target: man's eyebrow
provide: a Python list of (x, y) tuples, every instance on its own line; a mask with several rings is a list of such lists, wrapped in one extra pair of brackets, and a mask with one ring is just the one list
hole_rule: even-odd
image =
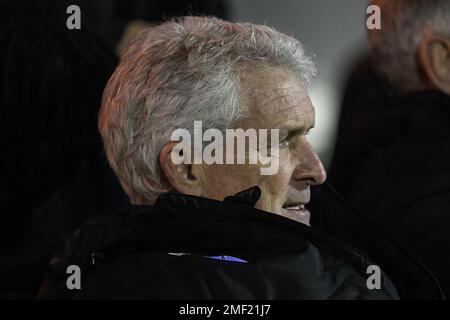
[(284, 128), (280, 128), (280, 135), (283, 136), (289, 136), (291, 137), (299, 134), (303, 134), (306, 133), (311, 130), (315, 127), (315, 122), (314, 122), (310, 124), (312, 125), (306, 126), (305, 125), (299, 126), (295, 126), (295, 125), (283, 127)]
[[(307, 119), (309, 114), (313, 113), (314, 111), (315, 110), (311, 110), (307, 111), (303, 111), (299, 114), (298, 114), (291, 118), (285, 119), (280, 120), (273, 124), (274, 127), (281, 126), (279, 127), (283, 127), (282, 123), (290, 122), (294, 122), (292, 125), (286, 125), (284, 126), (288, 129), (292, 129), (292, 127), (294, 127), (299, 128), (299, 127), (295, 122), (300, 123), (304, 123), (305, 122), (305, 118)], [(313, 118), (312, 120), (313, 124), (315, 122), (315, 118)]]
[(303, 122), (301, 125), (295, 124), (290, 124), (280, 127), (280, 131), (286, 133), (292, 134), (296, 134), (300, 132), (305, 132), (310, 130), (314, 128), (315, 126), (315, 120), (313, 120), (310, 125), (306, 126)]

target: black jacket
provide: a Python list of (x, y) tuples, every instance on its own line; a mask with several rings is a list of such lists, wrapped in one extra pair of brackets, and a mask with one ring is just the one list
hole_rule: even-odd
[[(442, 299), (439, 287), (427, 270), (413, 260), (374, 225), (370, 222), (366, 225), (357, 220), (367, 220), (333, 195), (327, 187), (317, 190), (317, 201), (330, 210), (329, 203), (335, 208), (327, 215), (333, 219), (342, 219), (338, 224), (339, 229), (349, 222), (360, 228), (355, 235), (351, 228), (345, 236), (353, 235), (360, 240), (354, 242), (367, 247), (378, 260), (374, 262), (354, 247), (331, 234), (276, 215), (252, 208), (260, 196), (260, 188), (253, 188), (228, 198), (223, 202), (202, 198), (169, 193), (161, 195), (153, 206), (135, 206), (89, 222), (68, 241), (65, 249), (55, 256), (49, 266), (49, 271), (40, 291), (39, 298), (52, 299), (286, 299), (388, 299), (407, 298)], [(66, 286), (67, 266), (77, 264), (82, 270), (82, 290), (68, 290)], [(382, 273), (381, 289), (368, 290), (366, 283), (368, 277), (367, 266), (377, 264), (390, 274)], [(318, 215), (317, 222), (325, 228), (329, 228), (326, 215)]]

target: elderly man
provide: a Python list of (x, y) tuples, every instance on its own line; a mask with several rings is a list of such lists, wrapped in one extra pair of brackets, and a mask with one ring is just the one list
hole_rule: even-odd
[(432, 271), (440, 282), (447, 297), (450, 293), (450, 258), (446, 253), (450, 251), (450, 172), (449, 168), (450, 158), (450, 0), (373, 0), (373, 4), (380, 5), (383, 23), (380, 30), (370, 30), (368, 36), (370, 52), (372, 62), (371, 67), (384, 87), (389, 87), (386, 93), (369, 96), (374, 87), (375, 81), (368, 83), (358, 79), (358, 89), (348, 96), (349, 100), (358, 101), (353, 107), (344, 106), (340, 125), (341, 129), (330, 174), (331, 182), (350, 198), (353, 203), (365, 211)]
[[(322, 184), (326, 177), (324, 167), (305, 136), (314, 126), (314, 109), (308, 96), (307, 85), (316, 70), (298, 41), (266, 26), (230, 23), (215, 18), (186, 17), (164, 23), (141, 34), (128, 49), (106, 88), (99, 118), (99, 125), (108, 159), (134, 206), (89, 222), (67, 242), (67, 247), (51, 261), (52, 270), (41, 288), (40, 298), (244, 299), (363, 299), (440, 298), (439, 289), (430, 275), (377, 229), (339, 201), (323, 196), (321, 222), (331, 233), (309, 227), (310, 213), (306, 207), (310, 200), (310, 186)], [(226, 139), (214, 152), (214, 157), (247, 160), (256, 154), (257, 162), (241, 161), (206, 161), (198, 148), (203, 149), (205, 141), (191, 149), (173, 138), (180, 129), (193, 135), (212, 132), (217, 139), (229, 129), (240, 129), (244, 132), (269, 132), (256, 147), (243, 149)], [(74, 278), (68, 279), (67, 267), (74, 265), (81, 269), (81, 284), (71, 283)], [(267, 159), (278, 162), (274, 171), (264, 174), (261, 169), (268, 166)], [(332, 235), (339, 229), (346, 230), (341, 235), (359, 249)], [(201, 132), (196, 132), (195, 121), (201, 121)], [(360, 251), (364, 245), (371, 259)], [(336, 224), (323, 223), (331, 218)], [(250, 133), (245, 139), (252, 140)]]

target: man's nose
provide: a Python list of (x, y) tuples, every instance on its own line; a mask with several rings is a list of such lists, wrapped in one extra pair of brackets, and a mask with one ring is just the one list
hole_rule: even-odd
[(304, 146), (299, 150), (298, 157), (299, 162), (294, 172), (294, 179), (298, 181), (302, 181), (307, 183), (310, 185), (318, 185), (324, 183), (327, 177), (326, 171), (319, 157), (310, 144), (306, 141), (304, 141)]

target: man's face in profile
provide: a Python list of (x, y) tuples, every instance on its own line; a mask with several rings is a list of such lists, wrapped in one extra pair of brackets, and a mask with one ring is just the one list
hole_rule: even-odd
[(293, 75), (279, 69), (271, 68), (255, 72), (243, 79), (242, 86), (241, 102), (248, 110), (247, 116), (236, 124), (234, 128), (251, 129), (279, 129), (279, 167), (276, 173), (272, 175), (261, 175), (259, 164), (222, 164), (204, 165), (204, 192), (206, 197), (221, 200), (225, 197), (256, 185), (260, 187), (262, 194), (260, 200), (256, 203), (256, 208), (281, 215), (306, 224), (310, 222), (310, 214), (305, 205), (310, 201), (310, 190), (309, 186), (324, 183), (326, 175), (323, 165), (306, 138), (307, 133), (314, 126), (315, 112), (304, 84)]

